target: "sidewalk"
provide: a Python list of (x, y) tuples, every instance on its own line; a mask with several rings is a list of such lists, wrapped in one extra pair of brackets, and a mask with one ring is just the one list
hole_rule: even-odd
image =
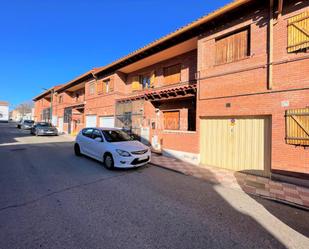
[(309, 189), (291, 184), (274, 181), (270, 179), (238, 172), (235, 172), (223, 169), (212, 167), (192, 165), (188, 163), (176, 159), (163, 156), (154, 153), (152, 156), (151, 164), (188, 175), (196, 177), (210, 182), (215, 184), (219, 184), (223, 186), (233, 188), (254, 195), (283, 202), (289, 204), (305, 208), (309, 210)]

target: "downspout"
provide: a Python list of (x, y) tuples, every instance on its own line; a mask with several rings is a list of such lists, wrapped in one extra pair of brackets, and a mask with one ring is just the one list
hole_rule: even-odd
[(268, 36), (268, 60), (267, 64), (268, 66), (268, 70), (267, 74), (268, 76), (267, 85), (267, 89), (270, 90), (273, 88), (273, 31), (274, 19), (273, 8), (274, 4), (274, 0), (270, 0), (269, 11), (269, 17)]
[(54, 89), (52, 89), (51, 92), (51, 97), (50, 112), (50, 123), (52, 123), (53, 111), (53, 99)]

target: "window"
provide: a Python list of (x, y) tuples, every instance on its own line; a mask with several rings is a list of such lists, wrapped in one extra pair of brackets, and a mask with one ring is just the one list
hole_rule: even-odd
[(97, 137), (102, 138), (102, 142), (103, 140), (102, 135), (100, 131), (96, 129), (94, 131), (93, 129), (92, 138), (94, 139), (99, 138)]
[(227, 63), (239, 60), (245, 58), (250, 55), (250, 49), (249, 28), (245, 29), (237, 32), (220, 38), (216, 40), (215, 44), (216, 50), (215, 62), (216, 64), (220, 64)]
[(151, 81), (151, 77), (148, 73), (148, 76), (147, 74), (145, 75), (141, 75), (140, 78), (140, 84), (141, 84), (143, 89), (147, 89), (150, 88)]
[(87, 129), (83, 129), (82, 132), (83, 136), (85, 136), (91, 138), (92, 136), (93, 129), (91, 128), (85, 128)]
[(188, 109), (188, 131), (195, 131), (196, 129), (196, 109), (194, 108), (195, 109), (191, 108), (193, 109)]
[(133, 139), (125, 132), (121, 130), (102, 130), (103, 133), (106, 140), (106, 141), (111, 142), (119, 142), (132, 141)]
[(163, 111), (164, 121), (164, 129), (169, 130), (179, 130), (180, 128), (180, 111), (165, 111), (164, 113)]
[(98, 94), (104, 93), (103, 92), (103, 81), (98, 81), (97, 84), (97, 90)]
[(70, 123), (72, 118), (72, 109), (70, 108), (65, 108), (64, 111), (64, 123)]
[(286, 110), (285, 116), (286, 126), (285, 133), (286, 131), (286, 142), (287, 144), (304, 146), (309, 146), (309, 109), (308, 107), (306, 108), (294, 109)]
[(95, 94), (95, 86), (94, 82), (93, 82), (89, 84), (89, 94), (91, 95)]
[(97, 90), (98, 94), (100, 94), (104, 92), (103, 88), (104, 82), (101, 80), (97, 82)]
[(107, 80), (99, 81), (97, 84), (97, 92), (102, 94), (102, 93), (104, 94), (113, 92), (114, 89), (113, 84), (113, 80), (111, 79), (105, 79)]
[(59, 103), (63, 103), (63, 96), (61, 95), (59, 95), (58, 100)]
[(152, 88), (154, 87), (155, 77), (155, 71), (151, 71), (153, 72), (142, 74), (143, 75), (133, 76), (132, 79), (132, 91), (136, 91), (146, 89)]
[(167, 67), (164, 68), (164, 84), (167, 85), (179, 83), (181, 82), (181, 64), (176, 64), (178, 65), (175, 65)]
[(107, 80), (102, 81), (104, 82), (104, 87), (105, 93), (109, 93), (110, 91), (109, 87), (110, 85), (110, 80), (109, 79)]
[(289, 53), (294, 52), (307, 51), (309, 48), (309, 11), (307, 11), (295, 16), (288, 19), (288, 47), (287, 49)]

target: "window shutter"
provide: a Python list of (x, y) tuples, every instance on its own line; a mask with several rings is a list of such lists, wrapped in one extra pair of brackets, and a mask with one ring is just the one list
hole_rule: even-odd
[(163, 113), (164, 119), (164, 129), (171, 130), (179, 130), (180, 128), (180, 112), (178, 111), (168, 111)]
[(98, 93), (102, 93), (103, 91), (103, 81), (98, 81), (97, 84), (97, 91)]
[(141, 85), (139, 80), (139, 76), (134, 76), (132, 79), (132, 91), (136, 91), (141, 90)]
[(91, 82), (89, 85), (89, 94), (91, 95), (95, 93), (95, 86), (94, 82)]
[(177, 64), (169, 67), (164, 68), (164, 84), (167, 85), (179, 83), (181, 82), (181, 64)]
[(287, 144), (298, 145), (309, 146), (309, 108), (302, 108), (300, 109), (296, 109), (286, 110), (286, 116), (285, 114), (286, 120), (286, 140)]
[(288, 23), (288, 46), (287, 51), (289, 52), (293, 52), (309, 48), (309, 11), (307, 11), (293, 17), (289, 18)]
[(226, 37), (216, 40), (216, 64), (228, 63), (231, 62), (239, 60), (249, 55), (249, 29), (246, 29), (230, 35)]
[(155, 76), (155, 71), (153, 71), (151, 72), (150, 83), (150, 87), (153, 88), (154, 86), (156, 75)]
[(109, 91), (112, 92), (114, 91), (114, 77), (111, 77), (109, 83)]
[(105, 95), (106, 91), (106, 81), (104, 81), (106, 80), (102, 81), (103, 88), (103, 92)]

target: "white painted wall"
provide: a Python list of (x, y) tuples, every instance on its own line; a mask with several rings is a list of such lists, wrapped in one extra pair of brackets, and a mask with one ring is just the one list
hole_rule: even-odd
[(169, 157), (176, 158), (183, 161), (196, 165), (198, 165), (200, 160), (200, 155), (198, 154), (186, 152), (173, 150), (169, 149), (163, 149), (162, 152), (163, 155)]
[(9, 107), (7, 106), (0, 106), (0, 121), (8, 121), (9, 119)]

